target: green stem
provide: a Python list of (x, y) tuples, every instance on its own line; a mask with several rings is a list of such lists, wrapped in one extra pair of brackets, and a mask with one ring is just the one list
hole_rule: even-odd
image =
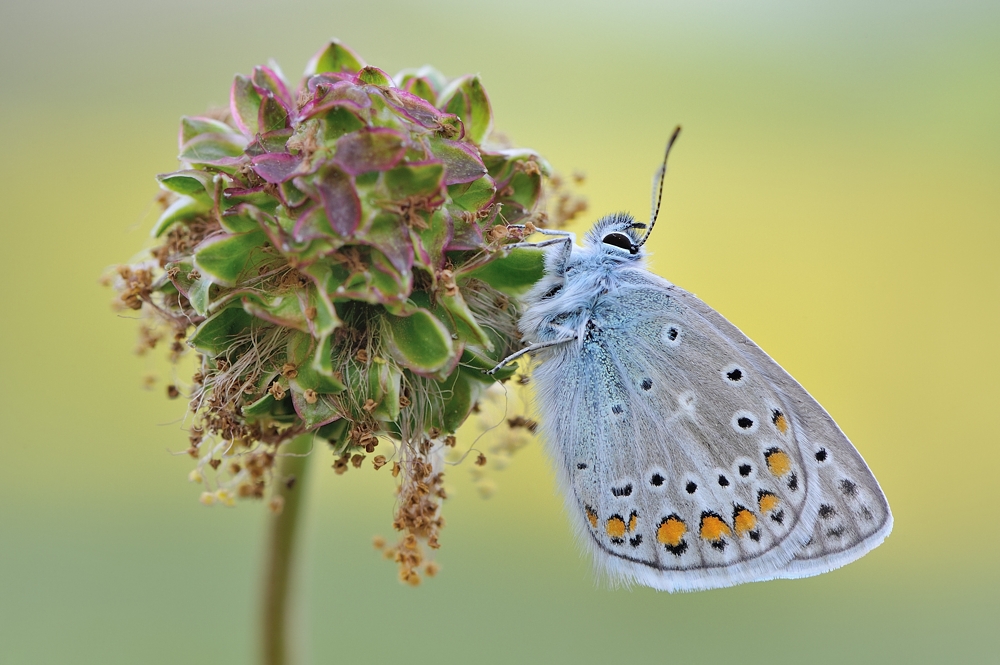
[(294, 571), (296, 530), (299, 520), (300, 507), (305, 487), (305, 479), (309, 459), (307, 455), (313, 446), (313, 434), (305, 434), (294, 439), (281, 450), (275, 480), (275, 494), (284, 498), (281, 512), (271, 518), (266, 562), (261, 619), (261, 664), (266, 665), (288, 665), (295, 660), (290, 654), (290, 597)]

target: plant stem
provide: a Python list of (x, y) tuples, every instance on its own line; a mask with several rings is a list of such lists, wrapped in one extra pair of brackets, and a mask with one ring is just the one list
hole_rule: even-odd
[(296, 529), (299, 521), (300, 506), (305, 490), (305, 478), (309, 460), (308, 454), (313, 446), (313, 434), (305, 434), (289, 442), (281, 452), (278, 462), (278, 471), (275, 477), (275, 494), (284, 500), (281, 512), (271, 517), (264, 575), (260, 638), (262, 665), (288, 665), (294, 661), (289, 648), (295, 631), (290, 631), (290, 620), (289, 601), (294, 574)]

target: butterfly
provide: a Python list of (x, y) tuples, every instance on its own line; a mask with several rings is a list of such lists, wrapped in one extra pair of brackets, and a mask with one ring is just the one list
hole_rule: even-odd
[(532, 373), (541, 427), (575, 528), (592, 553), (599, 568), (615, 581), (669, 591), (694, 591), (778, 578), (799, 578), (827, 572), (857, 559), (881, 543), (892, 528), (892, 515), (884, 494), (865, 461), (828, 414), (807, 391), (743, 333), (699, 299), (646, 269), (643, 249), (659, 213), (668, 156), (681, 127), (674, 131), (654, 181), (654, 202), (649, 227), (622, 212), (597, 220), (580, 247), (568, 231), (538, 230), (555, 238), (513, 245), (545, 248), (545, 275), (524, 298), (519, 327), (527, 346), (503, 361), (495, 370), (527, 352), (536, 360)]

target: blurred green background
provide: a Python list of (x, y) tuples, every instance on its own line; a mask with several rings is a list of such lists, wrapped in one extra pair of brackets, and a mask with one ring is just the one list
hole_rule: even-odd
[(311, 662), (505, 663), (666, 662), (983, 662), (1000, 657), (997, 510), (1000, 284), (1000, 5), (995, 2), (617, 2), (343, 2), (48, 0), (30, 3), (0, 5), (0, 89), (3, 310), (0, 343), (0, 663), (245, 663), (253, 661), (255, 606), (265, 512), (261, 505), (205, 508), (185, 476), (190, 468), (179, 420), (185, 405), (165, 399), (162, 380), (146, 392), (141, 379), (164, 366), (132, 355), (137, 325), (109, 310), (112, 294), (96, 282), (105, 266), (127, 260), (144, 245), (154, 215), (155, 174), (175, 169), (177, 118), (227, 102), (231, 77), (274, 56), (293, 79), (326, 38), (336, 36), (387, 72), (431, 62), (450, 76), (479, 72), (492, 99), (498, 128), (545, 155), (560, 171), (584, 170), (592, 217), (622, 208), (647, 216), (650, 179), (673, 125), (686, 128), (672, 158), (661, 221), (652, 240), (654, 271), (699, 295), (743, 329), (803, 383), (837, 419), (875, 471), (893, 506), (897, 526), (885, 544), (860, 561), (825, 576), (684, 595), (602, 588), (574, 542), (540, 444), (529, 447), (498, 475), (496, 496), (480, 499), (464, 466), (451, 471), (439, 577), (412, 590), (370, 546), (373, 534), (391, 535), (392, 485), (385, 471), (334, 475), (325, 458), (314, 466), (304, 537), (302, 628)]

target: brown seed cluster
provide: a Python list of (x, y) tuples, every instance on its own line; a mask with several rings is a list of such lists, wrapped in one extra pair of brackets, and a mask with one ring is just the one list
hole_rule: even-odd
[(488, 229), (484, 234), (484, 238), (487, 242), (494, 243), (503, 243), (511, 234), (511, 230), (505, 224), (496, 224)]
[(363, 448), (365, 452), (371, 454), (378, 445), (379, 440), (375, 433), (377, 425), (372, 421), (355, 422), (348, 434), (349, 447)]
[(151, 302), (152, 286), (152, 272), (147, 269), (124, 266), (119, 266), (118, 275), (123, 283), (119, 290), (119, 301), (126, 308), (133, 310), (140, 310), (144, 302)]
[[(163, 242), (151, 252), (161, 268), (166, 268), (167, 264), (174, 262), (180, 257), (190, 256), (196, 246), (202, 242), (205, 238), (221, 229), (220, 223), (207, 216), (193, 219), (183, 224), (174, 224), (167, 233)], [(172, 200), (163, 201), (164, 209), (169, 206)], [(191, 280), (198, 276), (189, 276)], [(171, 277), (177, 277), (175, 272)], [(172, 194), (167, 195), (172, 198)]]
[(440, 548), (439, 531), (444, 525), (444, 520), (440, 515), (440, 503), (447, 496), (443, 486), (442, 455), (443, 444), (426, 437), (418, 445), (404, 445), (405, 457), (402, 465), (394, 463), (394, 476), (401, 470), (402, 480), (399, 489), (399, 497), (393, 528), (405, 534), (395, 546), (384, 548), (385, 555), (398, 563), (400, 580), (414, 586), (421, 582), (419, 569), (424, 564), (424, 572), (430, 577), (438, 571), (427, 559), (422, 544), (433, 550)]

